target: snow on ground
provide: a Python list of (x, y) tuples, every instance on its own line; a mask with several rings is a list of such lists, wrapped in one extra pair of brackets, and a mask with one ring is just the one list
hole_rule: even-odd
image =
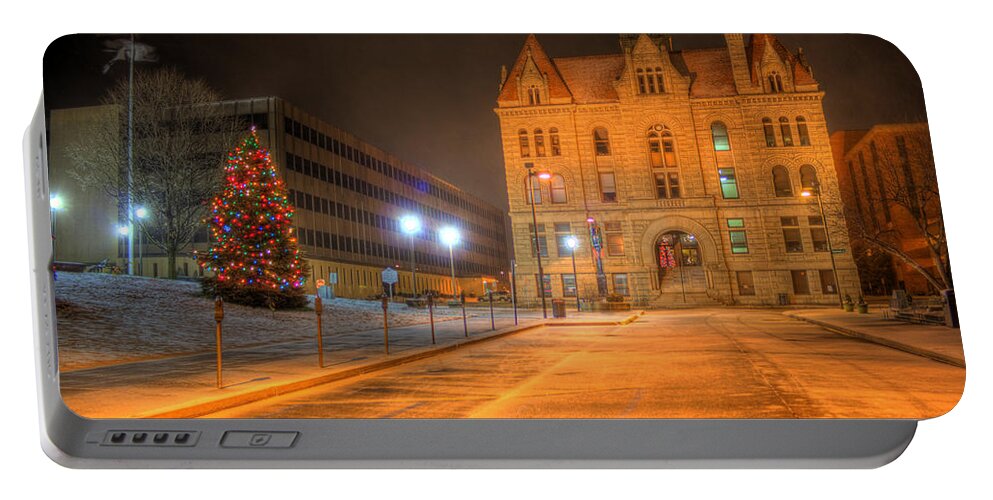
[[(130, 361), (209, 351), (215, 348), (214, 300), (201, 296), (199, 283), (193, 282), (93, 273), (77, 273), (59, 272), (55, 284), (60, 370), (71, 370)], [(316, 333), (316, 316), (314, 310), (277, 311), (274, 316), (270, 310), (225, 303), (223, 327), (224, 348), (313, 339)], [(382, 323), (381, 302), (346, 299), (335, 299), (324, 303), (323, 323), (326, 335), (379, 328)], [(409, 308), (402, 304), (392, 304), (390, 310), (390, 324), (397, 327), (428, 322), (428, 311)], [(462, 314), (459, 310), (440, 307), (435, 309), (436, 319)]]

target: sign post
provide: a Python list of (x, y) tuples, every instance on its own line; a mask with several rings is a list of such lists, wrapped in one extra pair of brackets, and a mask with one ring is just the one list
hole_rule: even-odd
[(427, 293), (427, 304), (429, 311), (429, 319), (430, 323), (432, 344), (434, 345), (436, 343), (435, 336), (435, 328), (433, 312), (434, 293)]
[(216, 328), (215, 332), (216, 350), (216, 378), (217, 388), (222, 388), (222, 352), (221, 348), (222, 342), (222, 323), (224, 315), (223, 304), (223, 299), (219, 296), (215, 296), (215, 318)]
[(398, 281), (398, 272), (393, 268), (389, 267), (382, 270), (382, 281), (384, 285), (388, 285), (389, 295), (391, 301), (393, 297), (393, 290), (394, 286)]
[(388, 313), (389, 298), (384, 294), (382, 297), (382, 306), (384, 318), (384, 325), (383, 329), (384, 333), (384, 346), (385, 354), (389, 355), (389, 341), (388, 332), (389, 328)]
[[(322, 322), (323, 304), (320, 296), (315, 296), (315, 308), (317, 319), (317, 341), (318, 347), (319, 367), (324, 368), (324, 357), (322, 333)], [(322, 280), (318, 280), (318, 285), (323, 287)]]

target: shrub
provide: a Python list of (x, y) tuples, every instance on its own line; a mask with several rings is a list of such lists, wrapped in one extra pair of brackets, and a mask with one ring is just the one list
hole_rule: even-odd
[(265, 289), (225, 284), (221, 284), (212, 277), (202, 279), (201, 284), (204, 295), (211, 298), (219, 296), (226, 302), (256, 307), (264, 307), (272, 309), (297, 309), (305, 307), (309, 301), (302, 288), (287, 291), (277, 292)]

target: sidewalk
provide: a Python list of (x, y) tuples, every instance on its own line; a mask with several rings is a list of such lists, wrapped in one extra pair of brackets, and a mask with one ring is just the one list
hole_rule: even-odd
[(855, 337), (882, 345), (964, 368), (965, 362), (960, 331), (956, 328), (908, 323), (884, 318), (883, 313), (887, 306), (871, 307), (868, 314), (851, 313), (832, 308), (801, 310), (784, 312), (785, 315), (821, 326), (836, 332)]
[(495, 315), (495, 331), (491, 326), (490, 315), (475, 311), (468, 319), (469, 338), (466, 338), (461, 317), (435, 323), (436, 344), (432, 345), (429, 325), (423, 324), (389, 329), (390, 353), (384, 352), (382, 327), (356, 332), (325, 334), (324, 367), (319, 367), (316, 340), (287, 342), (223, 349), (223, 388), (216, 388), (216, 361), (214, 352), (178, 356), (71, 371), (60, 375), (63, 398), (69, 408), (82, 416), (92, 418), (191, 418), (274, 396), (403, 364), (433, 356), (472, 344), (546, 325), (623, 325), (640, 316), (641, 312), (607, 313), (570, 313), (566, 319), (542, 319), (540, 312), (521, 312), (518, 325), (514, 325), (512, 313), (499, 310)]

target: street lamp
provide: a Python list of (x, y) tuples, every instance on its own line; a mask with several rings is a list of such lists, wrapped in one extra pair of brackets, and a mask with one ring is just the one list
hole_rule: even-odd
[(577, 312), (581, 311), (580, 297), (578, 291), (578, 278), (575, 254), (579, 244), (577, 237), (573, 235), (570, 235), (565, 238), (565, 244), (571, 251), (572, 264), (573, 270), (574, 288), (576, 299)]
[(451, 276), (451, 283), (453, 296), (453, 300), (455, 300), (456, 294), (456, 285), (453, 250), (453, 247), (460, 242), (460, 234), (458, 230), (451, 226), (447, 226), (440, 229), (439, 236), (442, 243), (448, 246), (450, 254)]
[[(143, 227), (142, 223), (138, 228), (137, 234), (138, 242), (138, 274), (143, 277), (143, 243), (142, 239)], [(135, 211), (135, 215), (138, 219), (143, 220), (149, 216), (149, 213), (147, 209), (143, 207), (138, 207)]]
[(536, 175), (540, 178), (545, 179), (550, 179), (551, 175), (545, 171), (537, 175), (534, 171), (534, 163), (525, 163), (525, 168), (527, 169), (529, 182), (529, 191), (528, 195), (531, 207), (534, 237), (534, 245), (537, 258), (538, 277), (537, 284), (539, 294), (541, 298), (543, 318), (547, 319), (547, 311), (544, 282), (544, 276), (541, 255), (541, 249), (538, 234), (538, 230), (536, 216), (536, 202), (534, 194), (534, 178)]
[(819, 211), (822, 223), (824, 227), (826, 241), (830, 257), (835, 285), (840, 305), (844, 308), (844, 302), (842, 295), (836, 264), (833, 247), (831, 241), (830, 233), (825, 214), (822, 199), (820, 185), (819, 181), (814, 180), (810, 188), (801, 190), (801, 197), (807, 197), (816, 196)]
[(51, 229), (52, 245), (52, 258), (53, 262), (56, 261), (55, 249), (56, 231), (56, 220), (57, 212), (64, 208), (64, 201), (57, 193), (50, 196)]
[(421, 231), (422, 227), (420, 219), (414, 215), (406, 215), (400, 218), (400, 225), (401, 231), (409, 236), (410, 246), (410, 265), (412, 276), (412, 286), (413, 296), (417, 298), (416, 270), (415, 247), (414, 236)]

